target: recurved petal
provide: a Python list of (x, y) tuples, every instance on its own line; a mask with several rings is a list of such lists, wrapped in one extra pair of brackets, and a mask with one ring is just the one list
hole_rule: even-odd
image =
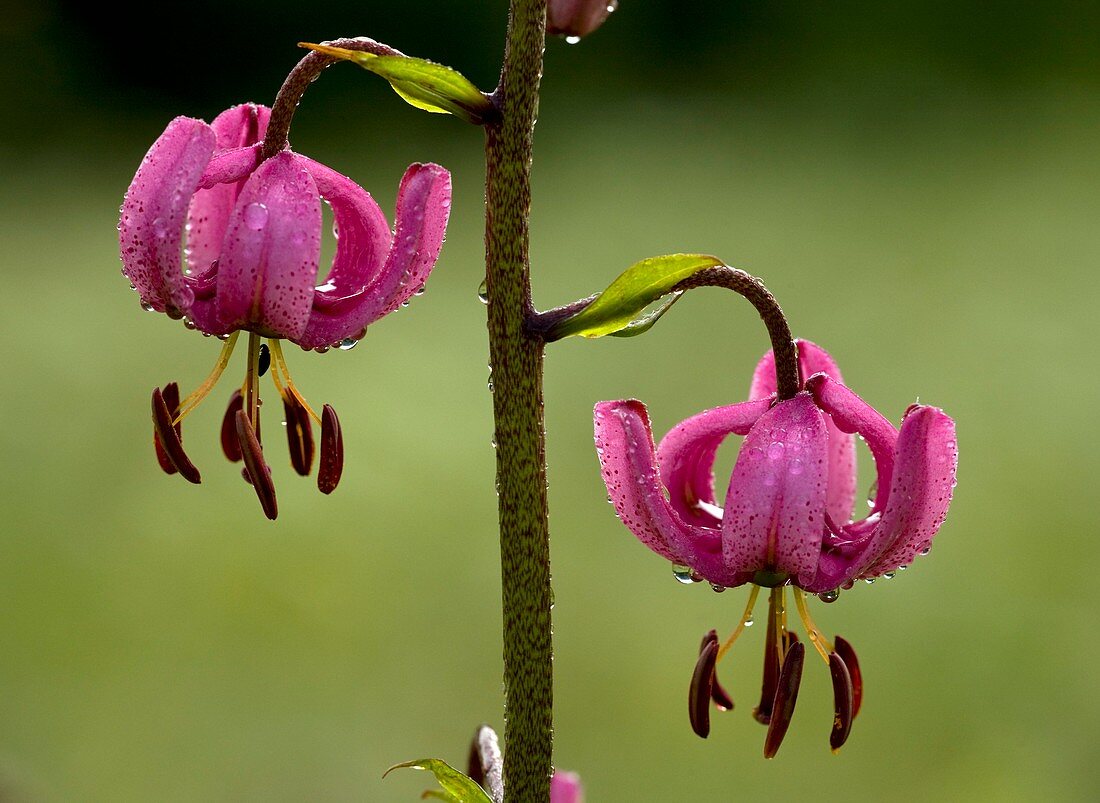
[(265, 135), (270, 117), (270, 109), (264, 105), (252, 103), (244, 103), (229, 108), (222, 112), (212, 121), (211, 125), (217, 136), (217, 147), (219, 151), (238, 148), (262, 142)]
[(770, 408), (771, 397), (742, 403), (709, 409), (679, 423), (664, 436), (657, 449), (657, 457), (662, 481), (668, 490), (670, 504), (685, 522), (712, 528), (720, 527), (720, 516), (712, 509), (715, 505), (713, 466), (716, 453), (723, 441), (731, 434), (746, 435), (754, 423)]
[(309, 318), (318, 266), (321, 220), (320, 202), (315, 182), (294, 154), (284, 150), (262, 164), (245, 183), (230, 217), (218, 269), (216, 303), (220, 322), (227, 327), (256, 326), (266, 335), (297, 340), (304, 330)]
[(811, 580), (815, 575), (823, 532), (827, 475), (827, 438), (824, 417), (808, 393), (803, 392), (765, 412), (748, 433), (740, 451), (727, 494), (722, 529), (723, 556), (727, 567), (738, 572), (768, 571), (788, 574), (802, 582)]
[(721, 565), (720, 537), (716, 531), (685, 523), (670, 505), (664, 494), (657, 467), (657, 461), (647, 412), (644, 404), (636, 399), (598, 403), (594, 409), (595, 438), (603, 479), (618, 516), (637, 538), (653, 551), (670, 561), (690, 566), (707, 579), (723, 585), (737, 585)]
[[(842, 524), (850, 520), (857, 491), (855, 440), (851, 434), (841, 432), (832, 421), (828, 419), (827, 426), (829, 441), (829, 482), (827, 492), (827, 509), (833, 521)], [(843, 377), (836, 363), (828, 352), (813, 342), (797, 338), (796, 342), (799, 358), (800, 376), (803, 381), (817, 373), (824, 373), (836, 382), (843, 382)], [(749, 395), (750, 399), (764, 398), (776, 392), (774, 353), (770, 349), (759, 362), (754, 372)]]
[(382, 272), (374, 284), (378, 289), (373, 291), (389, 297), (382, 315), (394, 311), (424, 285), (434, 266), (443, 245), (451, 204), (451, 184), (450, 173), (438, 164), (411, 164), (403, 177), (397, 198), (395, 232), (390, 253)]
[[(806, 389), (810, 391), (821, 408), (828, 413), (833, 423), (844, 433), (858, 433), (863, 436), (874, 458), (877, 475), (877, 492), (872, 512), (881, 511), (885, 505), (893, 471), (894, 449), (897, 438), (897, 430), (885, 417), (839, 381), (822, 372), (806, 379)], [(848, 517), (833, 520), (839, 525)]]
[[(336, 193), (330, 199), (336, 214), (338, 202), (344, 207), (348, 223), (337, 222), (340, 233), (338, 249), (343, 247), (345, 236), (352, 238), (344, 252), (338, 251), (330, 280), (317, 290), (308, 327), (298, 343), (306, 348), (329, 345), (345, 338), (356, 338), (372, 322), (395, 309), (422, 287), (433, 267), (442, 246), (450, 205), (451, 189), (449, 172), (435, 164), (413, 164), (405, 173), (398, 192), (396, 232), (392, 239), (383, 234), (384, 220), (370, 196), (336, 173), (328, 177), (328, 186), (342, 197), (337, 201)], [(378, 250), (383, 247), (389, 250), (384, 259)], [(315, 175), (321, 176), (320, 166), (314, 163)]]
[(945, 518), (955, 485), (957, 462), (957, 445), (954, 421), (940, 409), (914, 404), (905, 417), (897, 441), (894, 474), (882, 520), (871, 534), (861, 562), (864, 567), (856, 577), (873, 577), (911, 563), (918, 553), (930, 547), (934, 537)]
[(204, 122), (194, 118), (179, 117), (172, 121), (146, 154), (126, 194), (121, 210), (119, 228), (119, 243), (124, 272), (138, 291), (144, 303), (156, 310), (185, 312), (190, 306), (194, 296), (181, 271), (181, 250), (184, 222), (190, 200), (215, 147), (215, 132)]

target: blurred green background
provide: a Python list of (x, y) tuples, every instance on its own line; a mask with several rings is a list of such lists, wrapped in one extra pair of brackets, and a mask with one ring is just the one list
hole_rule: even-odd
[[(843, 753), (830, 756), (831, 691), (823, 666), (809, 663), (797, 714), (777, 760), (761, 759), (764, 731), (749, 715), (758, 695), (762, 634), (750, 630), (720, 670), (739, 708), (717, 718), (705, 743), (689, 730), (684, 698), (701, 633), (734, 626), (746, 592), (685, 588), (620, 526), (606, 502), (591, 442), (591, 405), (602, 398), (644, 398), (660, 431), (702, 408), (742, 399), (766, 338), (748, 305), (717, 291), (691, 294), (644, 339), (557, 343), (546, 372), (555, 592), (557, 765), (582, 772), (591, 801), (791, 799), (1092, 800), (1099, 795), (1100, 691), (1089, 576), (1100, 560), (1096, 520), (1084, 503), (1097, 496), (1095, 326), (1100, 246), (1100, 12), (1084, 3), (676, 3), (627, 0), (604, 28), (576, 47), (550, 41), (536, 146), (533, 248), (537, 302), (546, 307), (597, 291), (635, 259), (680, 250), (708, 251), (765, 278), (800, 334), (828, 347), (857, 391), (895, 420), (917, 395), (957, 417), (962, 461), (956, 503), (931, 555), (894, 581), (859, 587), (815, 611), (824, 630), (843, 634), (859, 651), (867, 686), (864, 710)], [(383, 323), (352, 353), (289, 354), (296, 380), (310, 399), (341, 411), (349, 460), (341, 488), (329, 499), (292, 474), (271, 437), (282, 516), (272, 525), (217, 447), (217, 427), (232, 380), (186, 423), (188, 449), (205, 474), (200, 488), (159, 473), (150, 446), (148, 391), (173, 378), (192, 388), (211, 366), (218, 345), (140, 308), (117, 269), (116, 207), (146, 148), (176, 113), (210, 118), (235, 101), (269, 101), (306, 40), (364, 33), (457, 67), (488, 88), (500, 59), (505, 2), (188, 3), (175, 23), (75, 3), (15, 1), (0, 23), (4, 123), (0, 130), (3, 360), (0, 507), (0, 799), (26, 801), (412, 801), (431, 779), (412, 772), (379, 779), (390, 763), (430, 755), (461, 765), (475, 725), (501, 722), (499, 599), (484, 312), (475, 295), (481, 276), (481, 132), (404, 106), (377, 78), (346, 65), (331, 69), (306, 97), (292, 135), (296, 148), (359, 180), (390, 210), (399, 176), (411, 160), (436, 160), (453, 170), (456, 196), (446, 249), (424, 297)]]

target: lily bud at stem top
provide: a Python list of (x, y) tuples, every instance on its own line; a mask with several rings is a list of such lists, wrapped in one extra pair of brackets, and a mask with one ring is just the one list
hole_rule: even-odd
[(619, 0), (547, 0), (547, 33), (564, 36), (575, 41), (595, 31), (617, 7)]

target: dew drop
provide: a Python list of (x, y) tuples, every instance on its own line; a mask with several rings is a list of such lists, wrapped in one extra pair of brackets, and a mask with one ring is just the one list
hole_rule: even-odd
[(818, 594), (818, 598), (825, 603), (831, 603), (836, 602), (839, 597), (840, 593), (839, 589), (833, 589), (833, 590), (822, 592)]
[(573, 45), (578, 44), (581, 40), (580, 36), (571, 35), (566, 37), (565, 40), (568, 44)]
[(426, 292), (426, 284), (421, 284), (414, 292), (414, 296), (423, 296)]
[(686, 565), (678, 564), (673, 564), (672, 567), (673, 576), (680, 584), (690, 584), (694, 582), (693, 573), (692, 569)]
[(479, 286), (477, 291), (477, 295), (480, 302), (484, 304), (488, 304), (488, 298), (487, 283), (483, 280)]
[(785, 448), (783, 443), (776, 441), (770, 444), (767, 449), (767, 455), (770, 460), (778, 460), (783, 456)]
[(876, 478), (871, 484), (868, 491), (867, 502), (868, 507), (873, 508), (877, 494), (878, 486), (878, 482)]
[(891, 571), (887, 572), (884, 572), (882, 576), (885, 579), (889, 580), (894, 578), (896, 574), (896, 571)]
[(930, 547), (927, 547), (921, 550), (920, 550), (919, 554), (922, 556), (926, 556), (930, 553), (931, 549)]
[(754, 624), (754, 620), (751, 615), (745, 619), (743, 623), (746, 628), (752, 627)]
[(255, 202), (248, 205), (245, 209), (243, 215), (244, 224), (248, 228), (254, 231), (258, 231), (264, 228), (268, 219), (268, 208), (262, 203)]
[(725, 591), (727, 587), (714, 583), (710, 583), (711, 587), (713, 591), (717, 593), (721, 593)]
[(872, 585), (875, 581), (875, 578), (866, 578), (865, 581), (868, 585)]
[(153, 305), (144, 299), (139, 299), (141, 308), (147, 312), (151, 312), (155, 311)]
[(348, 351), (352, 349), (360, 342), (354, 338), (345, 338), (336, 345), (336, 348), (343, 351)]
[(224, 341), (230, 340), (229, 339), (231, 335), (228, 333), (224, 333), (226, 334), (220, 334), (217, 336), (219, 340)]
[(319, 346), (314, 349), (315, 353), (322, 354), (329, 352), (329, 346)]
[(186, 316), (182, 320), (183, 325), (186, 329), (191, 330), (195, 330), (197, 327), (193, 320)]

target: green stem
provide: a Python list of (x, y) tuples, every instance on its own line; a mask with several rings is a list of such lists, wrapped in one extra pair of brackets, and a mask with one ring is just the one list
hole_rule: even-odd
[(544, 343), (539, 335), (527, 332), (525, 321), (532, 311), (528, 254), (532, 139), (537, 110), (545, 34), (546, 0), (512, 0), (504, 63), (499, 84), (492, 97), (501, 117), (486, 126), (486, 284), (495, 427), (502, 582), (505, 712), (504, 789), (506, 803), (531, 803), (548, 800), (552, 761), (552, 693), (551, 592), (542, 387)]

